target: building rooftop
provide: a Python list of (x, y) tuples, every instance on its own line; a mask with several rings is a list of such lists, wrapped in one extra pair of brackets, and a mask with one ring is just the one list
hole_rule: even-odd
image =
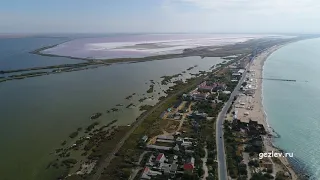
[(163, 153), (159, 153), (156, 159), (156, 161), (160, 161), (164, 156), (164, 154)]
[(185, 163), (183, 167), (184, 167), (185, 170), (193, 170), (194, 168), (194, 163), (195, 159), (192, 157), (190, 158), (188, 158)]
[(159, 139), (165, 139), (170, 140), (174, 140), (174, 136), (170, 135), (160, 135), (156, 137)]
[(145, 146), (148, 148), (154, 149), (165, 150), (169, 150), (173, 148), (165, 146), (164, 146), (150, 145)]

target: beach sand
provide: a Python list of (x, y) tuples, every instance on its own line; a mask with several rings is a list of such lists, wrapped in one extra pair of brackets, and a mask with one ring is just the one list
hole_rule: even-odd
[[(282, 47), (283, 46), (274, 46), (261, 54), (254, 59), (250, 67), (250, 73), (246, 76), (249, 77), (249, 83), (254, 90), (253, 96), (239, 96), (235, 103), (235, 107), (237, 111), (237, 118), (242, 121), (247, 122), (251, 119), (258, 122), (258, 123), (263, 124), (268, 133), (272, 134), (273, 129), (269, 126), (262, 102), (263, 101), (262, 90), (262, 76), (263, 66), (265, 61), (273, 52)], [(289, 172), (293, 180), (298, 179), (297, 174), (293, 170), (286, 157), (279, 158), (283, 165), (279, 165), (275, 163), (274, 169), (276, 172), (280, 171)], [(264, 139), (265, 148), (265, 152), (280, 152), (280, 150), (272, 145), (273, 138), (266, 136)]]

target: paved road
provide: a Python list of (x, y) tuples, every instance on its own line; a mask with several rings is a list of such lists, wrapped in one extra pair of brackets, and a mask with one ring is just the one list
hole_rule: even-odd
[(134, 131), (144, 120), (146, 118), (156, 110), (160, 107), (167, 102), (167, 100), (174, 96), (176, 96), (181, 93), (193, 86), (194, 86), (202, 82), (203, 80), (202, 78), (194, 83), (191, 84), (185, 88), (180, 90), (177, 92), (168, 96), (167, 98), (160, 103), (155, 106), (145, 114), (137, 120), (137, 121), (132, 127), (126, 134), (122, 139), (115, 147), (111, 154), (109, 154), (106, 158), (99, 166), (94, 175), (89, 179), (93, 180), (97, 180), (101, 177), (101, 173), (103, 172), (105, 168), (107, 168), (110, 163), (115, 157), (115, 155), (119, 150), (122, 146), (123, 144), (130, 136)]
[(226, 160), (224, 145), (223, 128), (223, 123), (228, 110), (231, 105), (234, 98), (239, 92), (240, 87), (245, 78), (246, 74), (246, 71), (245, 71), (242, 76), (242, 77), (239, 81), (238, 85), (236, 86), (234, 90), (231, 94), (229, 99), (225, 104), (223, 108), (219, 114), (217, 119), (216, 128), (216, 138), (217, 152), (218, 168), (219, 180), (227, 180), (228, 175), (227, 171)]

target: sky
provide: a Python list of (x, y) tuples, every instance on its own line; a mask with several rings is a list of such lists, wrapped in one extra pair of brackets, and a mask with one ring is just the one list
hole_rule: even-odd
[(320, 0), (53, 0), (2, 0), (0, 7), (0, 33), (145, 33), (179, 32), (192, 33), (198, 32), (205, 33), (320, 33)]

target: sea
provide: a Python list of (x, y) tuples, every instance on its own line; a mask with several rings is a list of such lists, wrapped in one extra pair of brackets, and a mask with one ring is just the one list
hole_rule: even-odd
[(320, 39), (309, 39), (286, 45), (273, 53), (265, 62), (263, 70), (263, 78), (274, 78), (296, 80), (296, 82), (269, 80), (263, 80), (263, 102), (269, 125), (281, 136), (273, 141), (275, 145), (286, 152), (293, 153), (294, 157), (289, 159), (294, 168), (298, 172), (308, 174), (310, 180), (316, 180), (320, 179), (320, 97)]
[[(69, 138), (69, 134), (75, 131), (80, 127), (84, 128), (91, 124), (90, 116), (100, 111), (103, 115), (97, 120), (103, 125), (117, 119), (117, 125), (127, 125), (133, 123), (142, 112), (138, 109), (143, 104), (153, 105), (157, 103), (159, 97), (166, 95), (164, 91), (174, 84), (161, 85), (162, 76), (170, 76), (181, 73), (183, 75), (173, 80), (185, 80), (192, 77), (200, 71), (209, 71), (211, 67), (225, 61), (216, 57), (205, 58), (195, 57), (186, 57), (163, 60), (134, 63), (115, 64), (87, 70), (55, 74), (5, 82), (0, 84), (0, 180), (47, 180), (56, 179), (62, 172), (45, 168), (56, 157), (52, 155), (64, 140), (67, 140), (67, 146), (71, 146), (76, 141)], [(60, 57), (50, 57), (31, 54), (29, 52), (42, 47), (57, 44), (72, 39), (64, 36), (60, 38), (56, 37), (38, 37), (4, 38), (0, 39), (0, 70), (5, 70), (80, 62), (77, 60)], [(155, 84), (153, 93), (146, 93), (152, 83), (151, 79)], [(112, 113), (106, 113), (112, 108), (118, 108), (119, 111)], [(131, 100), (125, 98), (135, 93)], [(129, 108), (125, 107), (132, 103), (136, 105)], [(142, 102), (138, 101), (142, 98), (147, 98)], [(124, 106), (117, 107), (118, 103)], [(195, 68), (186, 70), (191, 67)]]

